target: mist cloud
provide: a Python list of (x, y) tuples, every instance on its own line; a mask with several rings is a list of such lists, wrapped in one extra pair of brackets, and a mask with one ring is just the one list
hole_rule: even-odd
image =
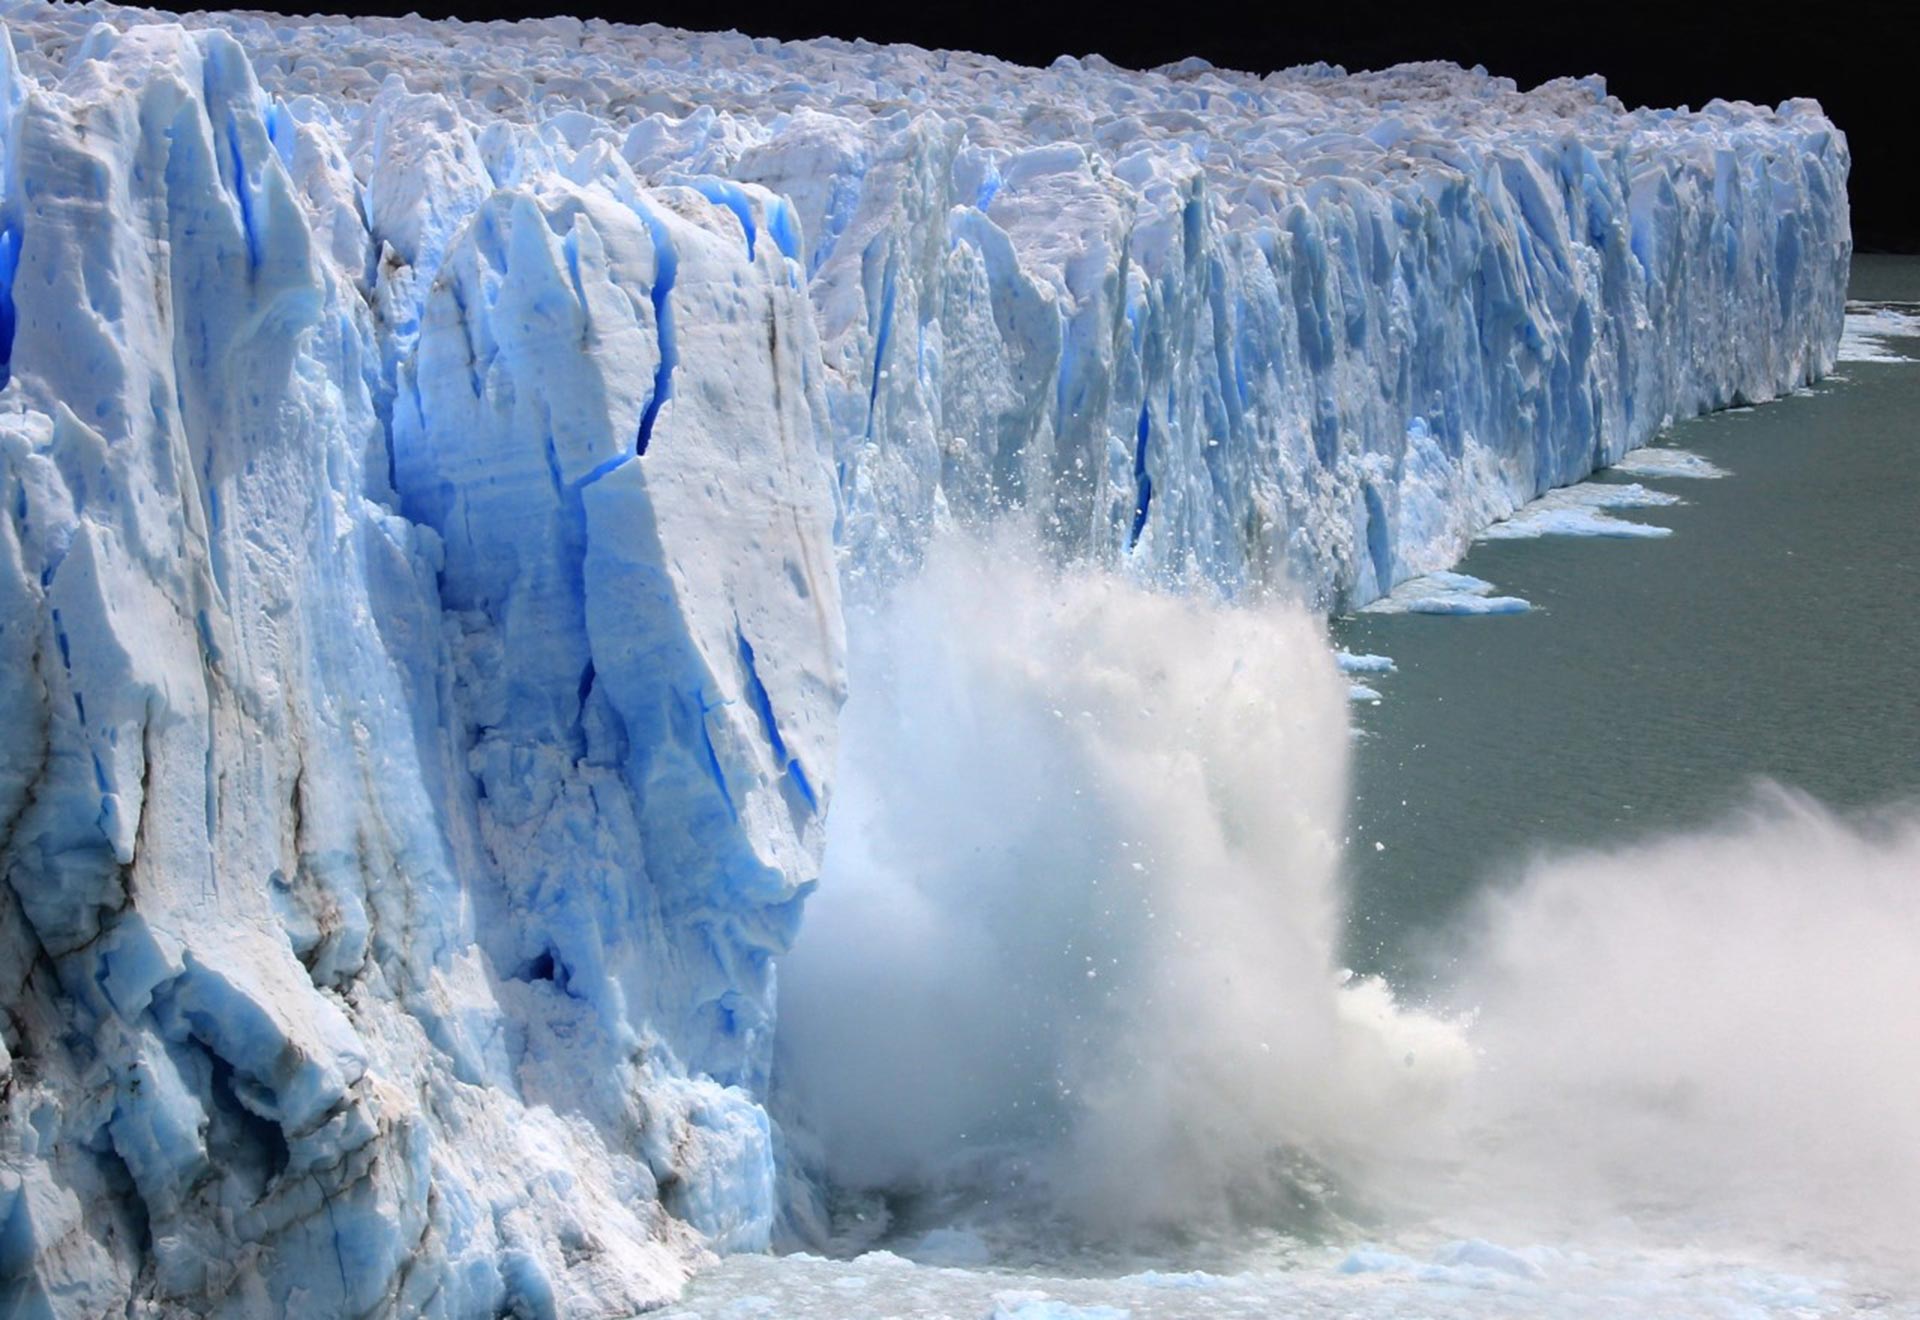
[(1347, 706), (1320, 624), (1301, 607), (1231, 607), (1153, 591), (1113, 574), (1049, 569), (1016, 539), (985, 545), (958, 536), (936, 547), (924, 573), (852, 628), (852, 684), (825, 879), (782, 977), (780, 1086), (787, 1119), (838, 1187), (914, 1191), (1020, 1184), (1096, 1236), (1253, 1223), (1307, 1229), (1328, 1203), (1514, 1241), (1693, 1237), (1897, 1263), (1920, 1213), (1920, 812), (1844, 821), (1804, 797), (1768, 789), (1738, 816), (1699, 833), (1537, 861), (1446, 936), (1447, 982), (1440, 1003), (1416, 1009), (1340, 968), (1339, 845), (1347, 786)]

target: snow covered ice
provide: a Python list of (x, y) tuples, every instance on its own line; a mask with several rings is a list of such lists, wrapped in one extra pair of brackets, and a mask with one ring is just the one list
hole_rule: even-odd
[[(1191, 62), (1146, 74), (1068, 57), (1039, 72), (961, 54), (546, 20), (512, 27), (151, 12), (0, 2), (0, 741), (0, 1027), (0, 1297), (27, 1314), (90, 1315), (142, 1306), (230, 1314), (624, 1314), (672, 1297), (709, 1252), (765, 1248), (782, 1207), (781, 1133), (767, 1117), (776, 974), (819, 875), (847, 677), (844, 599), (871, 599), (920, 562), (938, 531), (999, 517), (1033, 523), (1048, 554), (1233, 598), (1289, 581), (1320, 606), (1363, 603), (1450, 565), (1486, 525), (1644, 445), (1668, 419), (1795, 389), (1834, 365), (1849, 250), (1845, 140), (1810, 102), (1629, 113), (1591, 78), (1532, 90), (1443, 64), (1356, 75), (1318, 66), (1257, 78)], [(1455, 581), (1453, 600), (1521, 605)]]

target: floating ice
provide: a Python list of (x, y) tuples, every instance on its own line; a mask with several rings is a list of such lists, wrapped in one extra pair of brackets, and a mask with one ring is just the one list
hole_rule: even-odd
[(1642, 447), (1628, 452), (1607, 470), (1620, 475), (1662, 479), (1716, 479), (1729, 475), (1727, 470), (1692, 452), (1680, 449), (1660, 447)]
[(1335, 653), (1336, 664), (1344, 674), (1364, 673), (1381, 674), (1395, 672), (1396, 666), (1391, 657), (1374, 654), (1356, 654), (1342, 650)]
[(1077, 1305), (1056, 1299), (1039, 1290), (1003, 1291), (995, 1295), (993, 1307), (987, 1320), (1129, 1320), (1131, 1311), (1104, 1305)]
[(1910, 1305), (1838, 1278), (1726, 1260), (1680, 1246), (1617, 1250), (1566, 1250), (1471, 1239), (1421, 1247), (1356, 1246), (1333, 1254), (1327, 1263), (1295, 1262), (1217, 1273), (1144, 1271), (1115, 1278), (1068, 1279), (982, 1270), (919, 1267), (894, 1258), (884, 1265), (805, 1258), (735, 1257), (696, 1281), (684, 1306), (667, 1310), (662, 1320), (945, 1320), (984, 1320), (1015, 1307), (1042, 1308), (1028, 1314), (1070, 1316), (1129, 1314), (1154, 1320), (1273, 1320), (1274, 1316), (1390, 1320), (1415, 1314), (1456, 1317), (1571, 1316), (1610, 1320), (1669, 1320), (1673, 1316), (1816, 1315), (1841, 1319), (1912, 1315)]
[(1213, 1288), (1221, 1285), (1224, 1281), (1221, 1275), (1200, 1271), (1165, 1272), (1156, 1270), (1148, 1270), (1122, 1277), (1118, 1282), (1158, 1289), (1193, 1290)]
[(917, 1263), (928, 1265), (962, 1267), (983, 1266), (989, 1263), (991, 1255), (988, 1245), (977, 1233), (961, 1228), (943, 1227), (924, 1233), (912, 1247), (904, 1249), (909, 1257)]
[(1670, 506), (1681, 502), (1678, 496), (1649, 489), (1637, 483), (1625, 484), (1590, 482), (1551, 491), (1479, 533), (1482, 540), (1531, 539), (1551, 535), (1626, 538), (1660, 538), (1671, 534), (1671, 528), (1615, 518), (1605, 511), (1612, 509)]
[(1846, 304), (1845, 322), (1836, 361), (1851, 363), (1909, 363), (1920, 361), (1920, 345), (1911, 342), (1920, 338), (1920, 305), (1905, 303), (1881, 303), (1850, 301)]
[(1531, 608), (1530, 603), (1517, 597), (1495, 595), (1493, 583), (1463, 573), (1444, 571), (1421, 576), (1403, 583), (1388, 595), (1365, 606), (1363, 612), (1385, 614), (1481, 615), (1523, 613)]

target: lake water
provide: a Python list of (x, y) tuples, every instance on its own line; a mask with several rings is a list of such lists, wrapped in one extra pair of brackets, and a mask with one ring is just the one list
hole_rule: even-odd
[[(1532, 603), (1531, 613), (1468, 618), (1364, 614), (1335, 621), (1336, 638), (1351, 651), (1391, 655), (1398, 672), (1362, 678), (1383, 700), (1357, 706), (1349, 954), (1358, 968), (1411, 975), (1409, 950), (1490, 878), (1512, 871), (1538, 850), (1596, 846), (1707, 822), (1747, 796), (1758, 779), (1799, 788), (1838, 808), (1864, 808), (1920, 793), (1920, 363), (1850, 362), (1815, 389), (1763, 407), (1717, 414), (1674, 425), (1659, 442), (1695, 452), (1732, 474), (1723, 480), (1629, 479), (1682, 496), (1684, 505), (1626, 510), (1618, 516), (1673, 529), (1659, 540), (1562, 537), (1479, 543), (1458, 567)], [(1860, 257), (1850, 290), (1855, 299), (1920, 304), (1920, 259)]]

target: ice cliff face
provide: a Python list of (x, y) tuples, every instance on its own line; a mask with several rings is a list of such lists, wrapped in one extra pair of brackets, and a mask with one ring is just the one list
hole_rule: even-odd
[(548, 22), (511, 28), (149, 14), (8, 0), (0, 76), (0, 1008), (0, 1298), (18, 1314), (90, 1315), (142, 1305), (221, 1313), (621, 1314), (668, 1296), (705, 1249), (764, 1246), (775, 1215), (774, 1135), (763, 1112), (775, 973), (817, 869), (843, 683), (841, 592), (884, 584), (947, 522), (1031, 515), (1060, 553), (1123, 561), (1153, 579), (1242, 590), (1290, 577), (1321, 600), (1358, 600), (1453, 559), (1479, 525), (1641, 443), (1665, 418), (1793, 388), (1832, 364), (1848, 257), (1845, 142), (1811, 103), (1628, 114), (1589, 82), (1532, 91), (1446, 66), (1247, 77), (1195, 66), (1131, 75), (1092, 60), (1027, 71), (964, 55)]

